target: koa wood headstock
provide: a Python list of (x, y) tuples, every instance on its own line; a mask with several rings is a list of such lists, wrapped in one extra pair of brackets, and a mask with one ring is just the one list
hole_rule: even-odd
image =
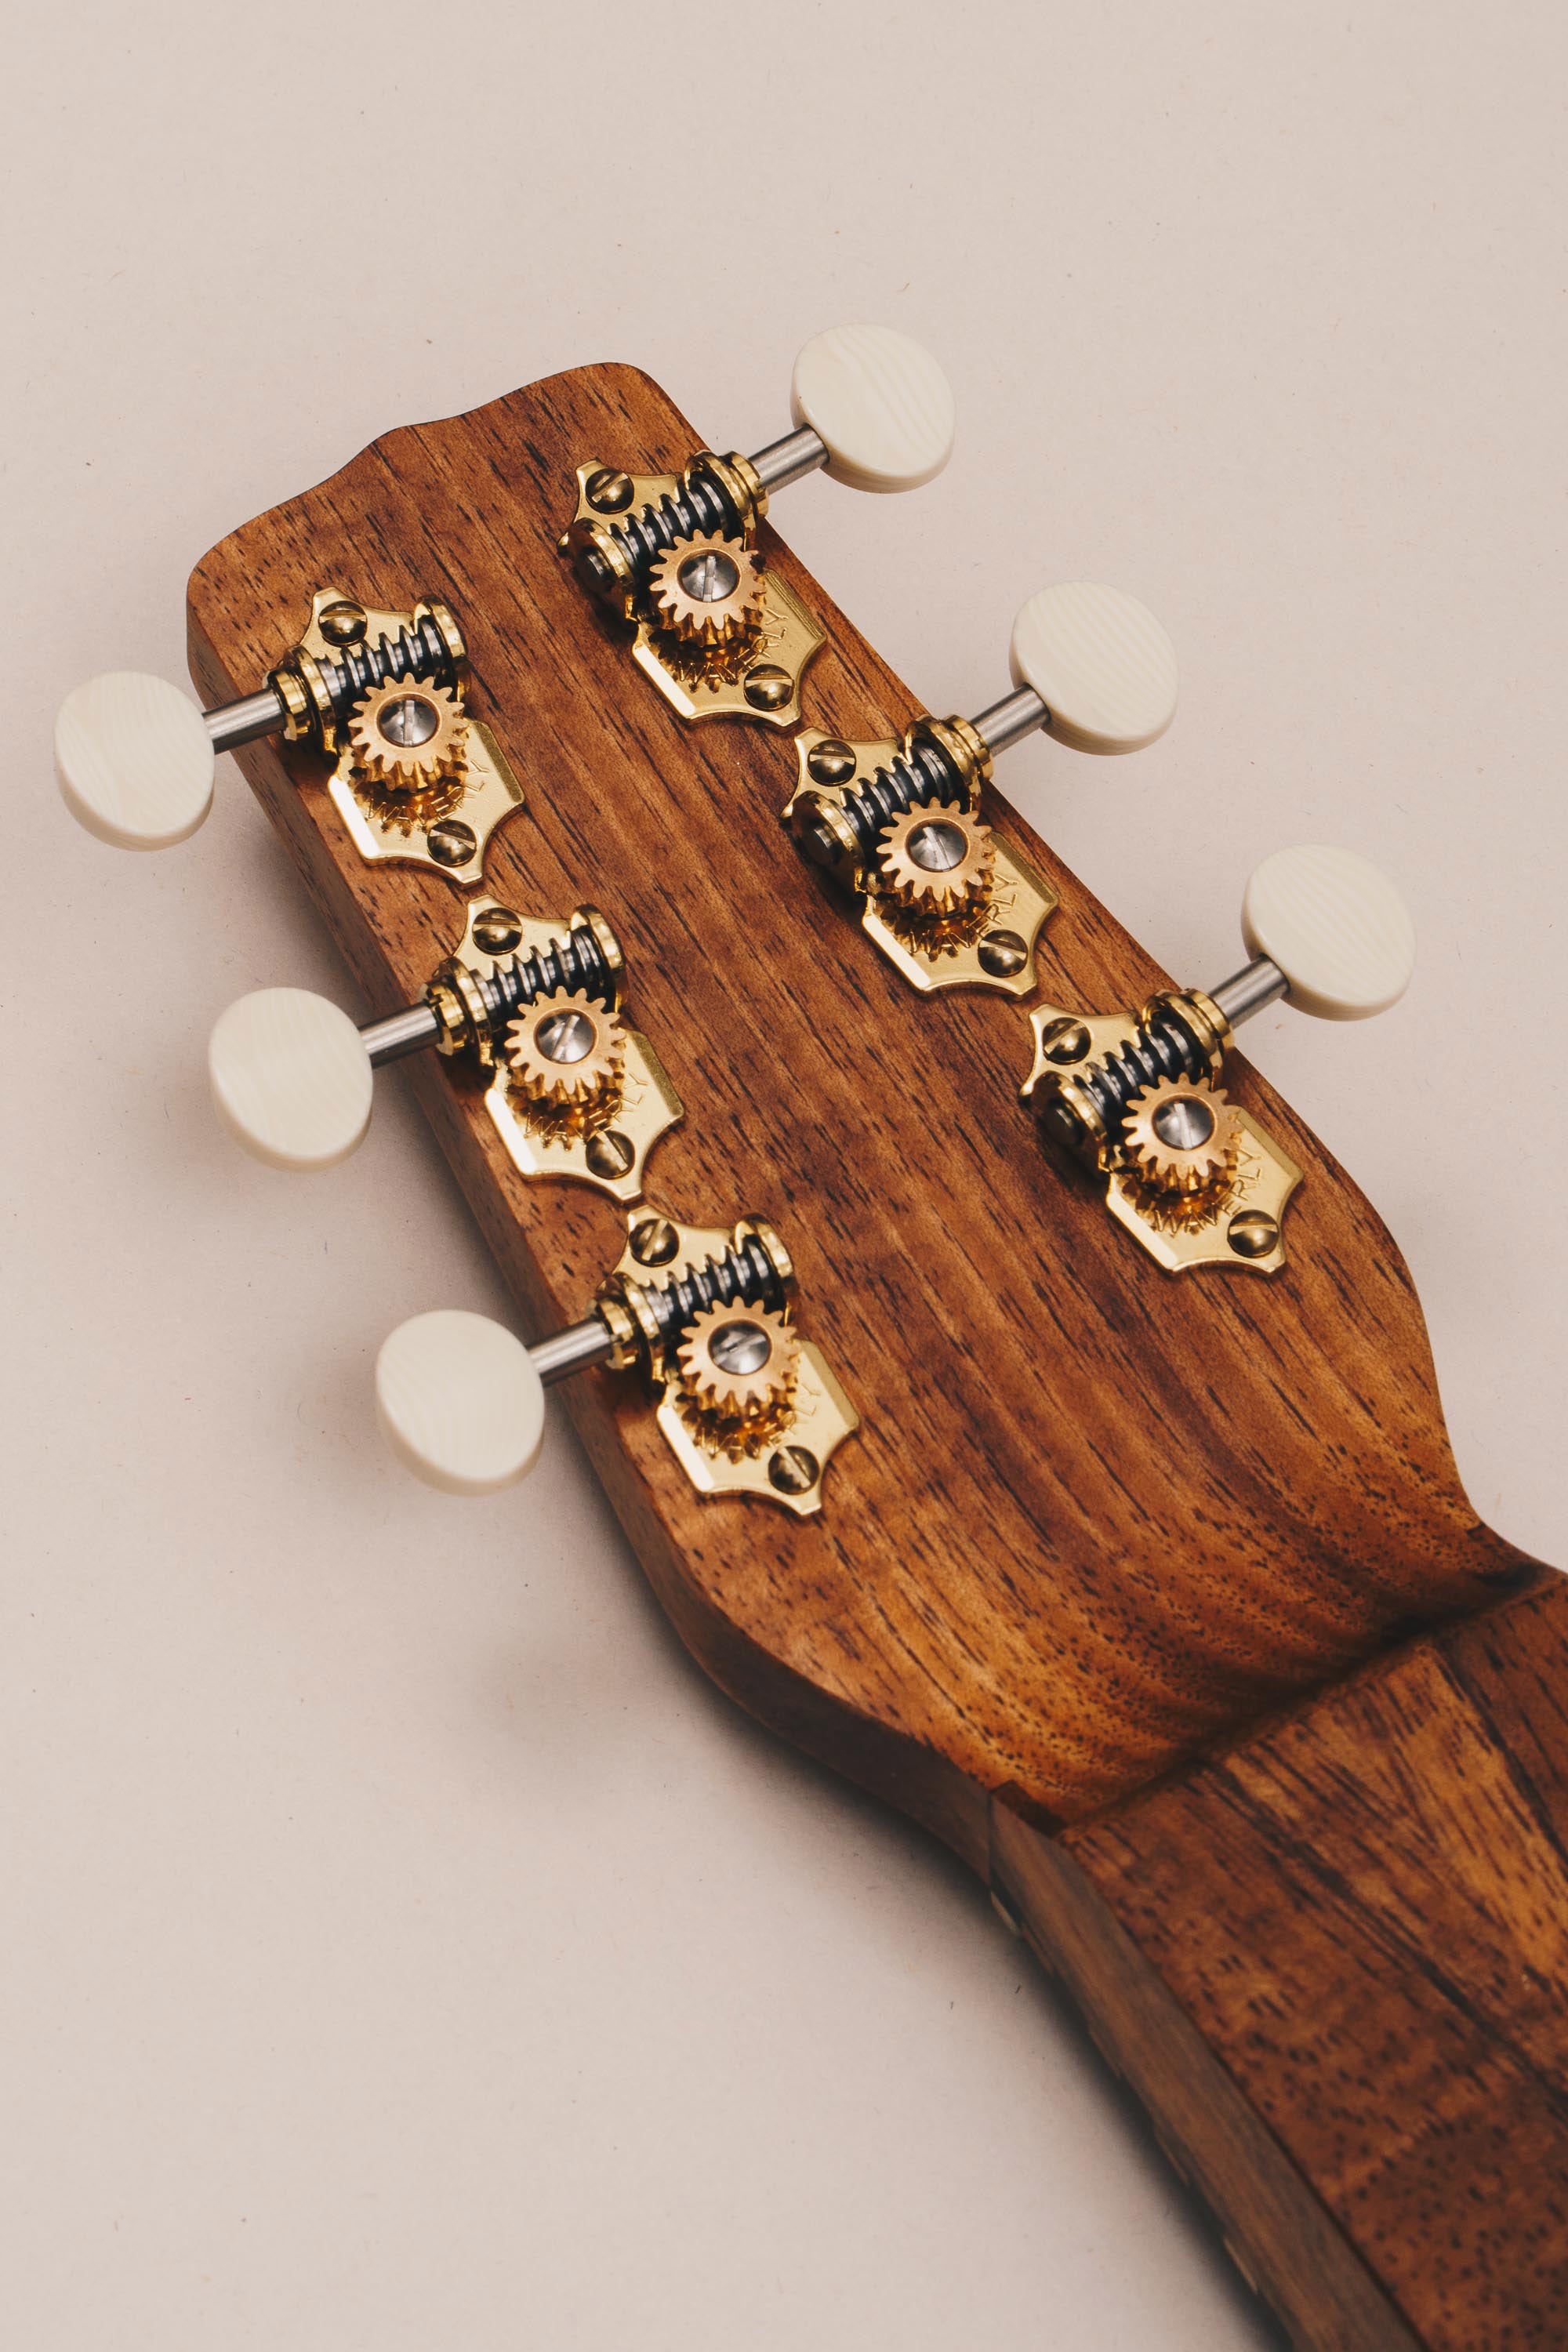
[(861, 488), (911, 487), (942, 463), (952, 424), (941, 372), (875, 331), (823, 338), (802, 357), (793, 433), (753, 458), (714, 457), (647, 377), (621, 365), (573, 371), (457, 418), (388, 435), (329, 481), (232, 534), (191, 578), (190, 667), (214, 726), (150, 681), (98, 681), (61, 719), (67, 796), (101, 834), (172, 841), (201, 820), (216, 745), (234, 749), (379, 1017), (363, 1027), (294, 991), (244, 1001), (215, 1034), (214, 1087), (236, 1133), (283, 1166), (329, 1166), (364, 1130), (374, 1065), (400, 1055), (510, 1286), (532, 1350), (476, 1317), (419, 1318), (383, 1354), (382, 1417), (405, 1460), (458, 1489), (490, 1486), (527, 1466), (553, 1380), (666, 1610), (707, 1672), (763, 1721), (927, 1824), (986, 1877), (1005, 1914), (1063, 1979), (1300, 2345), (1556, 2346), (1568, 2336), (1567, 1606), (1561, 1585), (1477, 1522), (1452, 1465), (1419, 1310), (1394, 1241), (1351, 1181), (1229, 1043), (1234, 1025), (1282, 991), (1316, 1012), (1364, 1013), (1399, 993), (1411, 948), (1399, 903), (1361, 863), (1327, 851), (1268, 862), (1248, 888), (1246, 967), (1226, 983), (1179, 992), (999, 796), (992, 761), (1035, 725), (1076, 751), (1131, 751), (1170, 719), (1174, 679), (1164, 634), (1130, 598), (1081, 586), (1031, 597), (1015, 628), (1013, 690), (972, 720), (926, 716), (773, 532), (767, 499), (817, 462)]

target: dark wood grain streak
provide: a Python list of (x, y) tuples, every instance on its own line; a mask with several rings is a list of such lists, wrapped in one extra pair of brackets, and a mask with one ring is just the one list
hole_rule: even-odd
[[(208, 699), (251, 689), (300, 627), (311, 590), (330, 581), (387, 606), (447, 595), (469, 635), (476, 712), (494, 727), (530, 796), (490, 851), (489, 887), (530, 913), (602, 904), (628, 949), (632, 1006), (685, 1098), (688, 1117), (654, 1161), (650, 1196), (689, 1222), (770, 1214), (800, 1267), (803, 1317), (864, 1417), (815, 1522), (695, 1498), (635, 1392), (608, 1375), (571, 1383), (563, 1398), (662, 1602), (704, 1668), (763, 1721), (929, 1824), (980, 1870), (1002, 1869), (1037, 1947), (1061, 1969), (1305, 2345), (1537, 2346), (1564, 2342), (1555, 2207), (1510, 2201), (1478, 2162), (1512, 2136), (1559, 2171), (1562, 1727), (1510, 1628), (1562, 1624), (1563, 1589), (1476, 1520), (1454, 1474), (1418, 1306), (1391, 1236), (1338, 1165), (1239, 1058), (1227, 1081), (1306, 1170), (1284, 1276), (1169, 1278), (1134, 1249), (1079, 1173), (1047, 1158), (1016, 1097), (1028, 1042), (1019, 1011), (991, 998), (918, 1000), (880, 959), (778, 824), (794, 771), (787, 741), (740, 724), (681, 727), (555, 556), (574, 464), (595, 455), (645, 471), (679, 464), (701, 439), (638, 371), (605, 366), (552, 379), (468, 415), (390, 435), (326, 483), (226, 539), (191, 581), (191, 667)], [(362, 866), (339, 833), (315, 762), (260, 743), (240, 758), (375, 1012), (415, 997), (462, 930), (458, 897), (435, 875)], [(462, 1073), (428, 1060), (407, 1070), (533, 1334), (578, 1317), (620, 1244), (615, 1212), (590, 1193), (516, 1177)], [(989, 814), (1062, 893), (1041, 958), (1044, 993), (1094, 1008), (1136, 1002), (1166, 977), (994, 794)], [(901, 729), (917, 705), (782, 546), (767, 554), (830, 631), (808, 684), (807, 719), (860, 738)], [(1446, 2137), (1419, 2127), (1452, 2063), (1474, 2090), (1442, 2105)], [(1455, 2210), (1485, 2176), (1494, 2223)], [(1484, 1779), (1487, 1803), (1467, 1812), (1455, 1788)], [(1510, 2000), (1534, 1969), (1548, 1993)]]

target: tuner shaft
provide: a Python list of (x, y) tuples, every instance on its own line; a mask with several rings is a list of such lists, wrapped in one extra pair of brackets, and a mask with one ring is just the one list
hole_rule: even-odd
[(437, 1042), (442, 1033), (440, 1022), (427, 999), (373, 1024), (363, 1024), (358, 1031), (372, 1066), (377, 1067), (419, 1051)]
[(813, 428), (806, 425), (769, 445), (750, 457), (749, 463), (765, 495), (788, 486), (823, 467), (828, 459), (828, 446)]
[(1289, 983), (1286, 974), (1269, 958), (1260, 955), (1207, 993), (1232, 1029), (1286, 995)]
[(287, 716), (281, 698), (273, 688), (268, 687), (247, 698), (206, 710), (202, 717), (216, 754), (229, 751), (283, 728)]
[(978, 714), (969, 722), (993, 758), (1037, 730), (1049, 724), (1052, 713), (1034, 688), (1026, 686)]
[(528, 1348), (527, 1353), (543, 1386), (552, 1386), (591, 1366), (610, 1360), (618, 1344), (603, 1318), (596, 1314)]

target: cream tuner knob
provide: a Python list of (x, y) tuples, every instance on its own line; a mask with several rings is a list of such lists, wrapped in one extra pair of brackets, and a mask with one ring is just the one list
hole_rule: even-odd
[(207, 1062), (214, 1101), (225, 1127), (251, 1155), (275, 1168), (299, 1171), (324, 1171), (348, 1157), (363, 1139), (372, 1113), (373, 1066), (361, 1033), (343, 1011), (320, 996), (295, 988), (279, 987), (250, 993), (227, 1008), (213, 1028)]
[(1163, 626), (1139, 600), (1123, 591), (1101, 583), (1072, 583), (1045, 587), (1028, 599), (1016, 616), (1011, 640), (1011, 671), (1016, 685), (1030, 689), (1046, 707), (1038, 724), (1056, 738), (1079, 751), (1100, 754), (1126, 753), (1146, 746), (1165, 731), (1176, 712), (1179, 676), (1175, 651)]
[(795, 426), (810, 428), (826, 448), (826, 470), (831, 478), (861, 490), (887, 493), (911, 489), (931, 479), (947, 463), (954, 442), (955, 409), (952, 388), (941, 365), (924, 347), (897, 330), (876, 324), (830, 329), (813, 337), (798, 354), (793, 373), (791, 406)]
[(448, 1494), (478, 1496), (499, 1491), (526, 1475), (538, 1459), (544, 1425), (544, 1386), (525, 1346), (500, 1324), (472, 1312), (447, 1309), (420, 1314), (394, 1329), (380, 1350), (374, 1373), (378, 1418), (388, 1443), (402, 1463), (422, 1481)]
[(1273, 964), (1283, 977), (1288, 1002), (1305, 1013), (1339, 1021), (1381, 1013), (1402, 997), (1413, 974), (1415, 945), (1413, 920), (1398, 890), (1374, 866), (1342, 846), (1304, 845), (1278, 851), (1263, 860), (1249, 877), (1243, 901), (1242, 929), (1248, 952)]
[(58, 713), (55, 735), (56, 771), (62, 795), (73, 816), (95, 836), (118, 847), (153, 850), (173, 846), (189, 837), (204, 822), (212, 803), (216, 754), (205, 715), (189, 696), (158, 677), (134, 672), (110, 672), (91, 678), (69, 693)]

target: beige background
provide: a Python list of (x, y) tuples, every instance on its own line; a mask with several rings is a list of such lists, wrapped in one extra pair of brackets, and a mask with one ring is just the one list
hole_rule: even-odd
[(1079, 2352), (1237, 2352), (1274, 2339), (1094, 2059), (965, 1879), (923, 1840), (760, 1736), (689, 1668), (560, 1427), (527, 1496), (444, 1506), (387, 1465), (370, 1421), (368, 1365), (392, 1321), (432, 1304), (502, 1305), (457, 1193), (391, 1081), (364, 1153), (330, 1179), (292, 1181), (247, 1164), (215, 1131), (200, 1071), (209, 1022), (241, 990), (286, 980), (355, 999), (230, 766), (208, 829), (170, 856), (122, 858), (71, 830), (48, 782), (52, 706), (92, 668), (181, 669), (184, 573), (225, 530), (331, 470), (379, 431), (595, 358), (641, 361), (723, 447), (782, 431), (791, 355), (818, 325), (868, 317), (911, 328), (943, 353), (960, 393), (960, 451), (929, 491), (876, 503), (813, 481), (777, 509), (805, 560), (922, 697), (968, 709), (1001, 691), (1011, 611), (1040, 580), (1099, 575), (1144, 595), (1184, 654), (1184, 710), (1154, 751), (1102, 767), (1036, 741), (1008, 758), (1005, 789), (1172, 969), (1201, 981), (1236, 962), (1239, 883), (1263, 850), (1301, 837), (1348, 841), (1402, 878), (1424, 940), (1418, 985), (1396, 1014), (1349, 1033), (1270, 1014), (1247, 1043), (1386, 1213), (1424, 1294), (1461, 1467), (1480, 1509), (1516, 1540), (1568, 1561), (1563, 1477), (1564, 1092), (1562, 11), (1555, 0), (1338, 7), (1278, 0), (748, 9), (387, 5), (302, 12), (185, 5), (14, 11), (7, 43), (9, 758), (5, 1607), (0, 2309), (27, 2352), (378, 2352), (1072, 2346)]

